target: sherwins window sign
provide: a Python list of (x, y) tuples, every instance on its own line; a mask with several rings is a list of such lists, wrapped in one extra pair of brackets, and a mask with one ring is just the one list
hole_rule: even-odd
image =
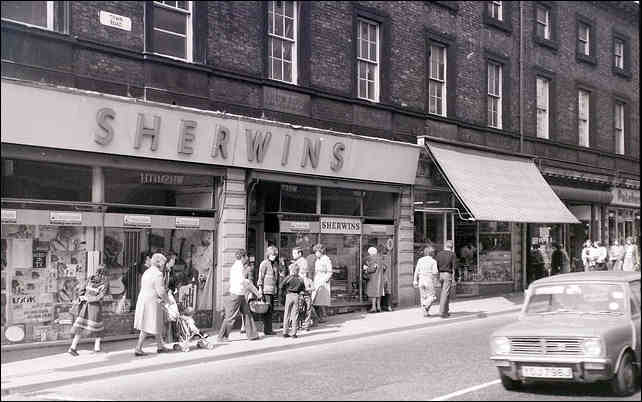
[(320, 232), (323, 234), (361, 234), (362, 228), (362, 224), (360, 219), (343, 218), (331, 217), (320, 217)]
[[(156, 103), (72, 89), (62, 89), (2, 80), (2, 142), (94, 152), (201, 163), (284, 172), (407, 184), (414, 184), (420, 147), (415, 145), (293, 126), (269, 121)], [(39, 110), (39, 119), (29, 118), (32, 110)]]

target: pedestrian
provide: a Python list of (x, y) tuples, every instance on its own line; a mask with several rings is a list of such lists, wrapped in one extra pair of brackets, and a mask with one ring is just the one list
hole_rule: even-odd
[(393, 312), (392, 303), (392, 280), (391, 275), (392, 268), (385, 264), (384, 265), (383, 280), (384, 286), (384, 290), (383, 295), (381, 299), (381, 306), (382, 310)]
[(278, 297), (279, 285), (279, 268), (280, 264), (278, 260), (278, 249), (273, 246), (269, 246), (266, 251), (266, 258), (260, 263), (257, 284), (259, 289), (263, 295), (264, 300), (268, 305), (268, 310), (263, 314), (264, 334), (266, 335), (273, 335), (272, 326), (272, 317), (274, 308), (275, 298)]
[[(250, 261), (250, 257), (248, 254), (248, 258), (244, 265), (243, 278), (254, 284), (254, 266)], [(245, 320), (243, 315), (241, 315), (241, 326), (240, 333), (242, 334), (246, 333), (245, 324)], [(247, 291), (246, 294), (246, 299), (249, 306), (249, 301), (254, 297), (254, 293)]]
[(420, 294), (420, 302), (424, 317), (430, 316), (429, 311), (433, 303), (437, 298), (435, 292), (435, 281), (439, 274), (436, 260), (433, 258), (434, 252), (434, 248), (431, 246), (426, 246), (423, 252), (424, 256), (420, 258), (417, 262), (414, 275), (413, 284), (414, 288), (419, 288)]
[(560, 249), (562, 256), (562, 268), (561, 272), (564, 273), (570, 273), (571, 271), (571, 261), (569, 256), (565, 248), (566, 247), (561, 246)]
[[(289, 274), (283, 281), (280, 286), (280, 290), (285, 296), (283, 326), (283, 337), (290, 337), (297, 338), (299, 310), (299, 298), (301, 293), (305, 292), (305, 285), (303, 280), (299, 275), (299, 265), (292, 263), (289, 268)], [(293, 327), (291, 331), (289, 331), (289, 326)]]
[(583, 264), (585, 273), (586, 272), (591, 271), (592, 265), (592, 260), (591, 256), (592, 250), (592, 242), (588, 239), (584, 244), (584, 246), (581, 252), (581, 257)]
[(368, 255), (365, 259), (363, 269), (368, 274), (367, 289), (367, 295), (370, 299), (372, 304), (371, 309), (367, 312), (372, 313), (380, 312), (381, 310), (380, 302), (381, 298), (384, 294), (384, 283), (383, 276), (384, 266), (380, 257), (377, 256), (377, 251), (376, 247), (369, 247), (367, 251)]
[(305, 290), (300, 300), (299, 305), (302, 307), (299, 311), (299, 319), (302, 329), (307, 332), (314, 324), (316, 315), (312, 303), (312, 293), (314, 289), (314, 285), (313, 281), (310, 277), (310, 274), (307, 268), (307, 261), (302, 255), (302, 251), (301, 247), (295, 247), (292, 251), (293, 261), (299, 268), (299, 276), (304, 280)]
[(441, 284), (440, 305), (440, 314), (441, 318), (446, 318), (450, 316), (449, 309), (449, 300), (452, 284), (453, 286), (453, 276), (457, 269), (456, 256), (453, 251), (453, 242), (449, 240), (444, 243), (444, 249), (438, 252), (435, 258), (439, 274), (439, 280)]
[(557, 242), (552, 244), (553, 251), (551, 257), (551, 276), (559, 274), (562, 272), (563, 261), (564, 257), (561, 251), (561, 247)]
[(319, 322), (322, 323), (326, 321), (326, 307), (330, 305), (331, 299), (331, 293), (330, 283), (332, 275), (332, 263), (330, 259), (325, 253), (325, 248), (321, 243), (314, 245), (313, 250), (316, 257), (315, 264), (314, 285), (313, 304), (319, 318)]
[(633, 243), (633, 237), (627, 237), (626, 242), (622, 267), (622, 271), (640, 271), (640, 257), (637, 245)]
[(102, 316), (102, 301), (109, 289), (109, 284), (106, 273), (105, 266), (101, 264), (95, 273), (89, 277), (84, 286), (80, 291), (78, 297), (80, 304), (77, 317), (71, 329), (71, 333), (75, 335), (67, 352), (73, 356), (78, 356), (77, 347), (79, 341), (82, 335), (91, 336), (95, 336), (94, 347), (94, 352), (98, 353), (101, 352), (101, 339), (104, 328)]
[(244, 277), (245, 273), (245, 265), (248, 259), (247, 252), (242, 249), (236, 252), (235, 256), (236, 260), (230, 269), (229, 284), (229, 295), (225, 303), (225, 317), (223, 321), (217, 338), (218, 342), (222, 342), (227, 341), (237, 318), (242, 315), (244, 319), (248, 340), (258, 340), (259, 336), (247, 302), (246, 295), (248, 291), (253, 293), (259, 300), (262, 296), (261, 292), (254, 286), (252, 282)]
[(134, 352), (136, 356), (142, 356), (146, 354), (142, 349), (145, 338), (149, 335), (154, 335), (156, 339), (158, 354), (168, 350), (164, 348), (161, 336), (162, 330), (163, 312), (159, 303), (164, 303), (169, 304), (168, 292), (163, 282), (163, 272), (167, 259), (162, 253), (154, 253), (151, 259), (151, 265), (143, 274), (141, 280), (141, 287), (137, 299), (134, 320), (134, 328), (140, 331), (138, 340)]
[(607, 248), (599, 241), (595, 241), (594, 244), (596, 256), (596, 260), (595, 269), (601, 271), (607, 270), (608, 252)]
[(622, 266), (625, 252), (625, 248), (619, 243), (618, 239), (614, 239), (611, 246), (609, 250), (609, 270), (614, 271), (622, 271)]

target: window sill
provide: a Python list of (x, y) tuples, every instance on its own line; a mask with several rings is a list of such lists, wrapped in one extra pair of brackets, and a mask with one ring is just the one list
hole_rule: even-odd
[(630, 70), (624, 69), (619, 68), (614, 66), (613, 69), (613, 74), (617, 76), (619, 76), (628, 80), (631, 80), (632, 78), (632, 74)]
[(501, 21), (495, 18), (490, 17), (486, 15), (484, 17), (484, 22), (486, 25), (491, 26), (498, 29), (503, 31), (510, 35), (512, 32), (512, 26), (509, 22), (505, 21)]
[(557, 52), (559, 48), (559, 44), (557, 41), (550, 39), (546, 39), (538, 36), (534, 36), (534, 41), (537, 45), (548, 48), (556, 52)]
[(597, 58), (594, 56), (588, 56), (580, 53), (576, 53), (576, 61), (586, 63), (594, 66), (597, 65)]

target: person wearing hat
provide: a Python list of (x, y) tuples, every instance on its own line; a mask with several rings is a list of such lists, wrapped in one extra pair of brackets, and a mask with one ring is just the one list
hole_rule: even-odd
[(365, 264), (363, 266), (363, 270), (368, 274), (367, 291), (367, 295), (371, 300), (372, 306), (368, 313), (381, 312), (381, 307), (380, 303), (382, 295), (384, 297), (384, 280), (383, 276), (385, 267), (381, 259), (377, 254), (377, 249), (371, 246), (368, 250), (368, 255), (365, 260)]

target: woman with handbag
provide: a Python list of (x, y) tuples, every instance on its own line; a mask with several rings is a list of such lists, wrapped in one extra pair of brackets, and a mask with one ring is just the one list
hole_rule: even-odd
[(83, 335), (95, 337), (94, 352), (101, 352), (101, 336), (104, 329), (102, 318), (102, 299), (108, 292), (109, 286), (104, 265), (100, 265), (96, 273), (90, 276), (84, 287), (79, 293), (78, 302), (74, 302), (72, 309), (77, 309), (77, 317), (72, 327), (71, 332), (75, 335), (68, 351), (72, 356), (78, 356), (77, 350), (77, 346), (81, 336)]
[(264, 327), (264, 333), (266, 336), (273, 335), (272, 324), (272, 315), (274, 308), (274, 299), (278, 297), (279, 281), (279, 269), (280, 263), (278, 260), (278, 249), (273, 246), (268, 246), (266, 252), (266, 258), (260, 263), (257, 282), (258, 288), (262, 292), (264, 300), (269, 306), (267, 311), (262, 316)]
[(381, 311), (380, 301), (382, 296), (384, 296), (384, 284), (383, 275), (384, 267), (380, 257), (377, 256), (377, 249), (371, 246), (368, 250), (368, 255), (365, 259), (365, 263), (363, 269), (367, 274), (368, 278), (367, 287), (367, 295), (371, 300), (372, 306), (368, 313), (375, 313)]

